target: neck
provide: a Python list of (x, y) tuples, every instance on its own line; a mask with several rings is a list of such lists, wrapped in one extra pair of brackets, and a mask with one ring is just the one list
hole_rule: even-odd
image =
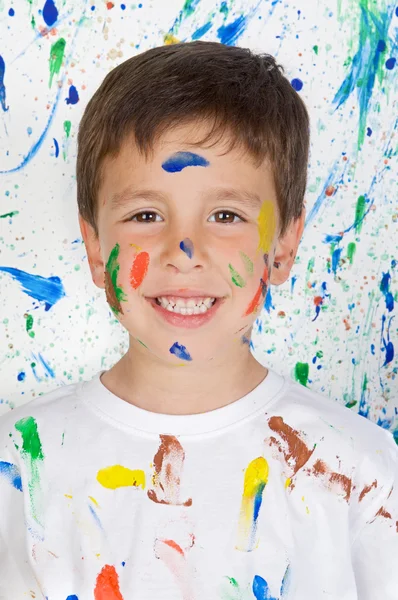
[(182, 367), (167, 364), (135, 343), (130, 340), (130, 347), (126, 354), (109, 370), (102, 375), (101, 380), (107, 389), (120, 398), (138, 407), (152, 412), (175, 415), (194, 414), (211, 411), (226, 405), (244, 396), (256, 387), (266, 376), (268, 371), (253, 357), (247, 344), (234, 347), (228, 354), (196, 365), (192, 364)]

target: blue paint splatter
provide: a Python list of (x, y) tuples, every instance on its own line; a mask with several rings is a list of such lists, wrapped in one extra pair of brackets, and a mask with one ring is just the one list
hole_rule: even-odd
[(21, 372), (17, 374), (19, 375), (17, 377), (18, 381), (22, 381), (24, 380), (26, 376), (25, 372), (21, 371)]
[(66, 296), (64, 288), (60, 278), (57, 276), (51, 276), (47, 278), (38, 275), (34, 275), (18, 269), (10, 267), (4, 267), (0, 266), (0, 270), (9, 274), (20, 283), (22, 287), (22, 291), (40, 302), (45, 302), (45, 310), (47, 311), (58, 301), (63, 297)]
[(227, 45), (234, 45), (237, 41), (244, 31), (247, 25), (247, 16), (242, 15), (233, 22), (227, 25), (220, 27), (217, 31), (217, 36), (221, 43)]
[(207, 23), (195, 31), (192, 35), (192, 40), (196, 40), (202, 38), (212, 26), (212, 24), (213, 23), (209, 22)]
[(383, 271), (383, 275), (382, 280), (380, 286), (380, 290), (383, 294), (385, 298), (386, 306), (386, 307), (390, 313), (394, 308), (394, 298), (390, 290), (389, 289), (391, 278), (389, 272), (385, 273)]
[(9, 16), (13, 17), (15, 14), (15, 12), (13, 8), (10, 8), (8, 12)]
[(46, 0), (43, 10), (42, 15), (43, 13), (43, 18), (47, 26), (50, 27), (57, 21), (58, 15), (58, 11), (53, 0)]
[(194, 153), (188, 152), (178, 152), (174, 154), (164, 162), (162, 164), (162, 168), (166, 171), (172, 173), (179, 172), (186, 167), (193, 166), (208, 166), (209, 162), (205, 158)]
[(38, 358), (35, 354), (31, 353), (36, 361), (40, 361), (45, 371), (45, 375), (47, 378), (50, 374), (51, 378), (55, 378), (55, 373), (53, 370), (45, 360), (41, 354), (39, 353)]
[(12, 486), (17, 490), (22, 491), (22, 486), (21, 475), (19, 470), (17, 466), (11, 463), (0, 461), (0, 475), (1, 475), (8, 479)]
[(390, 331), (391, 321), (393, 320), (394, 316), (390, 318), (387, 328), (387, 339), (385, 339), (384, 334), (384, 329), (386, 318), (385, 314), (382, 317), (382, 325), (381, 340), (384, 347), (381, 352), (385, 352), (385, 361), (383, 367), (387, 366), (393, 360), (394, 356), (394, 347), (392, 342), (390, 339)]
[(193, 243), (189, 238), (186, 238), (180, 242), (180, 249), (184, 251), (188, 256), (191, 259), (193, 255), (194, 250)]
[(386, 68), (390, 70), (392, 70), (395, 66), (396, 62), (396, 58), (394, 57), (392, 57), (388, 59), (387, 60), (385, 63)]
[(339, 265), (341, 255), (342, 251), (342, 248), (336, 248), (333, 253), (332, 256), (332, 269), (334, 273), (335, 274), (336, 274), (338, 265)]
[(286, 594), (290, 591), (291, 583), (291, 572), (290, 565), (288, 564), (282, 581), (280, 593), (281, 595), (281, 599), (285, 597)]
[(187, 351), (185, 346), (182, 345), (177, 342), (175, 342), (169, 351), (171, 353), (184, 360), (191, 361), (192, 359), (190, 355)]
[(91, 505), (89, 505), (89, 509), (93, 517), (97, 524), (100, 528), (101, 529), (103, 529), (101, 522), (98, 516), (95, 511)]
[(271, 308), (275, 310), (275, 306), (272, 304), (271, 287), (269, 287), (268, 290), (267, 294), (265, 298), (264, 304), (264, 308), (266, 309), (269, 314), (271, 309)]
[(59, 154), (59, 145), (56, 139), (54, 137), (53, 140), (55, 148), (55, 157), (57, 158)]
[(66, 103), (69, 104), (76, 105), (79, 100), (79, 96), (76, 87), (73, 85), (71, 85), (69, 89), (69, 93), (68, 98), (65, 99)]
[(298, 78), (294, 78), (291, 82), (291, 84), (294, 90), (296, 91), (300, 91), (303, 87), (303, 82)]
[(292, 275), (291, 282), (291, 293), (292, 295), (294, 291), (294, 287), (297, 280), (297, 276), (295, 274), (293, 277)]
[(279, 600), (273, 596), (270, 591), (267, 581), (260, 576), (259, 575), (255, 575), (253, 580), (252, 589), (254, 595), (257, 600)]
[(5, 65), (4, 59), (3, 59), (1, 55), (0, 56), (0, 103), (2, 108), (4, 112), (8, 111), (9, 106), (8, 108), (6, 105), (6, 92), (4, 83)]
[(73, 594), (74, 595), (70, 595), (65, 599), (68, 600), (79, 600), (77, 595)]

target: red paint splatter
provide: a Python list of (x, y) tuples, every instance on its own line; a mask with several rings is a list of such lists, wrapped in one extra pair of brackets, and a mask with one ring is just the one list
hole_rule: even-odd
[(180, 546), (174, 541), (172, 540), (162, 540), (165, 544), (173, 548), (180, 554), (183, 556), (184, 556), (184, 552)]
[(107, 2), (106, 5), (108, 10), (112, 9), (114, 6), (113, 2)]
[(135, 289), (139, 287), (147, 273), (148, 268), (149, 264), (149, 254), (146, 252), (139, 252), (136, 256), (132, 265), (130, 273), (130, 280), (131, 286)]
[(94, 596), (95, 600), (123, 600), (123, 597), (120, 591), (119, 584), (119, 578), (114, 566), (109, 565), (105, 565), (98, 575), (94, 592)]
[(263, 275), (256, 293), (253, 299), (246, 310), (243, 316), (247, 316), (256, 311), (258, 307), (260, 299), (264, 289), (268, 282), (268, 265), (266, 265), (264, 269)]
[(333, 185), (329, 185), (326, 189), (325, 191), (325, 195), (330, 197), (331, 196), (333, 195), (335, 191), (336, 191), (334, 186)]

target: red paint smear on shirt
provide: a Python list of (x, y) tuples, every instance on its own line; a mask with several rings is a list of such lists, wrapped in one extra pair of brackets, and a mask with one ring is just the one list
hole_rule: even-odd
[(184, 556), (184, 552), (182, 549), (175, 541), (171, 540), (162, 540), (164, 543), (174, 549), (183, 556)]
[[(258, 307), (263, 288), (263, 284), (261, 281), (255, 296), (252, 301), (249, 305), (245, 312), (243, 316), (247, 316), (254, 312)], [(262, 280), (266, 285), (268, 278), (268, 266), (265, 266), (262, 278)]]
[(135, 289), (139, 287), (147, 273), (148, 268), (149, 264), (149, 254), (146, 252), (139, 252), (135, 258), (130, 272), (130, 280), (131, 286)]
[(123, 597), (120, 591), (118, 575), (114, 566), (109, 565), (105, 565), (97, 577), (96, 586), (94, 592), (94, 596), (95, 600), (123, 600)]

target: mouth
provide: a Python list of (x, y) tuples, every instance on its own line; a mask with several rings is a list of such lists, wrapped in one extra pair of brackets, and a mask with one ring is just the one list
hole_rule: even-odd
[(218, 310), (227, 298), (221, 297), (216, 297), (209, 308), (202, 312), (190, 314), (183, 314), (166, 308), (161, 304), (157, 298), (146, 297), (146, 299), (151, 305), (159, 317), (164, 321), (176, 327), (181, 327), (191, 329), (199, 327), (206, 324), (214, 317)]

